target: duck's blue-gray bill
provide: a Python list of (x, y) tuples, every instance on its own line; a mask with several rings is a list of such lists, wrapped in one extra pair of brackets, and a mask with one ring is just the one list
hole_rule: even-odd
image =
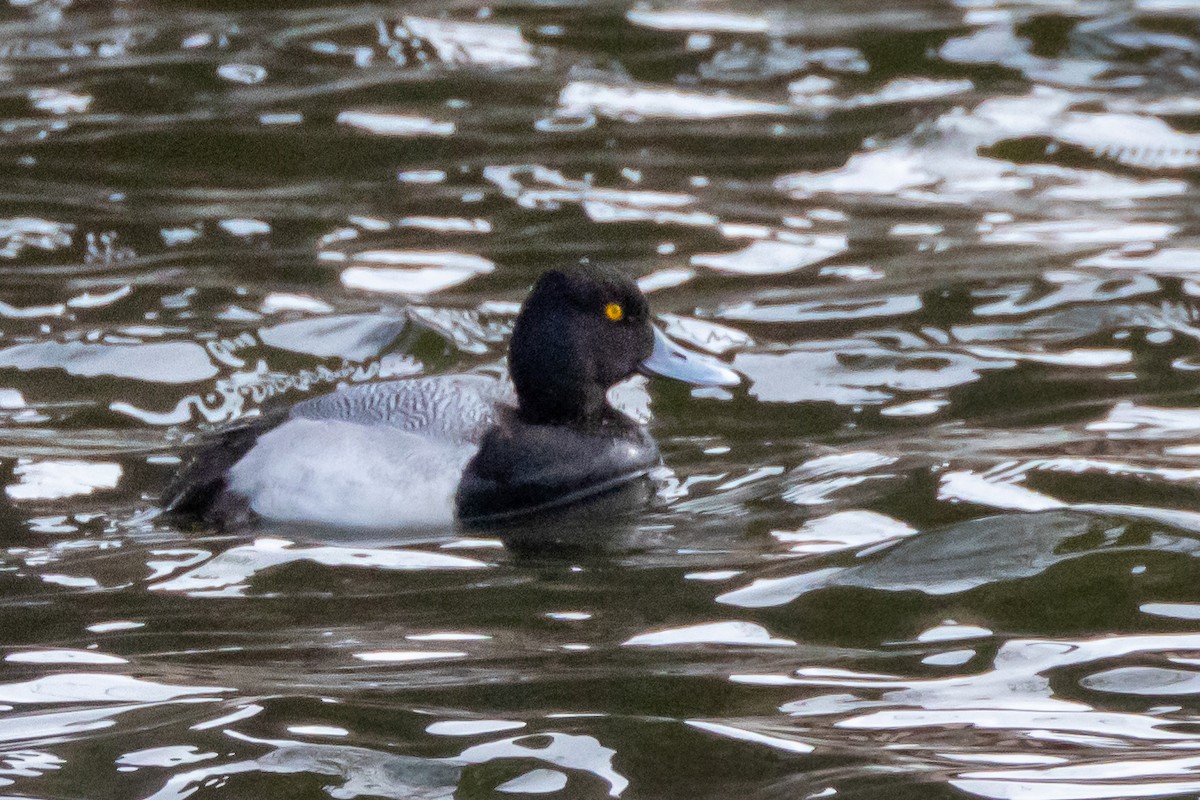
[(733, 386), (739, 384), (741, 380), (738, 374), (714, 359), (686, 349), (671, 341), (662, 331), (654, 327), (655, 340), (654, 349), (650, 357), (641, 363), (639, 371), (645, 374), (654, 374), (679, 380), (701, 386)]

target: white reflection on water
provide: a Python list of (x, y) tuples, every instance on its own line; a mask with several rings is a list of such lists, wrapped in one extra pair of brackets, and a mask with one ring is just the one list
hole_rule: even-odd
[[(714, 722), (701, 720), (687, 720), (686, 724), (692, 727), (735, 740), (758, 744), (787, 752), (803, 754), (811, 753), (815, 750), (815, 746), (778, 734), (791, 733), (786, 729), (770, 734), (757, 730)], [(771, 730), (769, 726), (760, 723), (754, 726)]]
[(1189, 408), (1159, 408), (1140, 405), (1132, 401), (1121, 401), (1112, 407), (1104, 418), (1088, 424), (1088, 430), (1101, 431), (1109, 438), (1153, 441), (1195, 437), (1200, 435), (1200, 411)]
[(969, 649), (954, 650), (937, 653), (922, 658), (921, 663), (926, 665), (951, 667), (964, 665), (974, 658), (977, 654), (975, 650)]
[[(1169, 669), (1154, 667), (1121, 667), (1088, 675), (1080, 681), (1080, 685), (1090, 690), (1118, 694), (1164, 697), (1200, 694), (1200, 673), (1191, 670)], [(1197, 659), (1171, 659), (1177, 662), (1195, 663)]]
[(222, 78), (229, 81), (246, 85), (251, 85), (263, 82), (267, 77), (267, 70), (259, 64), (227, 63), (219, 66), (216, 73)]
[(1192, 278), (1200, 278), (1200, 248), (1188, 247), (1165, 247), (1157, 250), (1111, 250), (1079, 261), (1076, 266), (1132, 271), (1157, 275), (1177, 275)]
[(493, 638), (489, 635), (474, 633), (446, 632), (437, 632), (425, 634), (414, 634), (406, 635), (405, 640), (423, 642), (436, 641), (440, 642), (449, 641), (484, 641)]
[(272, 746), (272, 750), (259, 758), (206, 767), (174, 775), (147, 800), (183, 800), (212, 781), (223, 782), (230, 776), (248, 773), (287, 775), (313, 774), (341, 778), (343, 785), (327, 788), (328, 794), (340, 800), (351, 800), (360, 796), (395, 798), (419, 797), (428, 800), (449, 800), (453, 797), (462, 768), (444, 761), (407, 757), (364, 748), (335, 745), (320, 745), (289, 741), (257, 740), (231, 732), (226, 732), (235, 738), (256, 744)]
[(627, 11), (625, 17), (632, 24), (659, 30), (696, 32), (700, 31), (730, 33), (767, 33), (770, 29), (770, 20), (764, 15), (743, 14), (732, 11), (717, 11), (665, 8), (636, 7)]
[(969, 471), (955, 471), (943, 475), (939, 487), (939, 499), (977, 503), (986, 507), (1025, 511), (1037, 511), (1062, 508), (1065, 504), (1060, 501), (1018, 485), (1016, 481), (998, 480)]
[(637, 635), (623, 642), (623, 646), (652, 647), (711, 644), (738, 646), (756, 646), (791, 647), (796, 645), (795, 641), (773, 637), (767, 629), (757, 624), (739, 621), (725, 621), (700, 624), (679, 628), (653, 631)]
[(96, 633), (103, 633), (137, 629), (145, 626), (144, 622), (124, 621), (113, 621), (109, 622), (96, 623), (86, 627), (88, 631)]
[(1066, 248), (1099, 245), (1162, 241), (1168, 239), (1179, 230), (1178, 226), (1159, 223), (1131, 223), (1119, 224), (1089, 220), (1057, 220), (1051, 221), (1000, 223), (983, 232), (979, 240), (984, 243), (1010, 245), (1023, 244), (1061, 247)]
[(68, 664), (112, 665), (128, 663), (127, 659), (122, 658), (95, 651), (81, 650), (57, 649), (55, 650), (27, 650), (14, 652), (7, 655), (4, 660), (10, 663)]
[[(689, 268), (677, 268), (660, 270), (644, 276), (638, 279), (638, 287), (644, 293), (650, 293), (683, 285), (696, 277), (696, 272)], [(674, 245), (666, 243), (658, 247), (660, 253), (669, 254), (674, 252)]]
[(566, 787), (568, 780), (568, 776), (555, 770), (536, 769), (515, 778), (496, 787), (496, 791), (518, 794), (546, 794), (556, 792)]
[(348, 567), (390, 570), (441, 570), (480, 569), (490, 566), (485, 562), (446, 554), (403, 549), (372, 549), (328, 546), (310, 547), (293, 547), (291, 543), (283, 540), (262, 538), (249, 545), (237, 546), (223, 552), (206, 563), (172, 579), (150, 585), (150, 589), (156, 591), (237, 596), (245, 592), (249, 580), (262, 571), (297, 561), (308, 561), (332, 567)]
[(235, 689), (216, 687), (202, 687), (164, 684), (117, 674), (77, 672), (52, 675), (23, 682), (0, 684), (0, 702), (23, 704), (62, 704), (95, 702), (146, 703), (157, 703), (184, 697), (230, 692)]
[(993, 635), (993, 631), (979, 626), (960, 624), (947, 621), (946, 623), (924, 630), (917, 638), (917, 642), (955, 642), (989, 637)]
[(287, 727), (287, 732), (295, 735), (306, 736), (339, 737), (344, 737), (349, 735), (350, 731), (342, 727), (323, 725), (291, 725)]
[(799, 200), (819, 194), (891, 196), (921, 204), (968, 204), (993, 208), (1013, 203), (1012, 197), (1041, 193), (1059, 200), (1097, 201), (1159, 196), (1187, 190), (1178, 181), (1144, 180), (1107, 175), (1103, 172), (1041, 164), (1018, 164), (978, 154), (980, 149), (1007, 139), (1046, 135), (1122, 161), (1139, 164), (1152, 161), (1189, 162), (1196, 157), (1198, 137), (1176, 133), (1158, 119), (1133, 115), (1095, 114), (1067, 111), (1077, 100), (1073, 93), (1037, 86), (1028, 96), (989, 98), (968, 111), (958, 108), (939, 117), (932, 125), (939, 135), (905, 139), (852, 155), (843, 167), (819, 173), (796, 173), (778, 178), (775, 187)]
[[(1122, 477), (1137, 481), (1161, 480), (1174, 483), (1193, 484), (1200, 482), (1200, 469), (1141, 466), (1116, 460), (1061, 457), (1055, 458), (1003, 463), (983, 473), (966, 470), (947, 472), (941, 476), (938, 494), (940, 499), (956, 502), (969, 502), (992, 508), (1033, 511), (1073, 507), (1069, 503), (1020, 485), (1029, 475), (1041, 472), (1083, 475), (1089, 473)], [(1149, 506), (1121, 505), (1102, 503), (1080, 503), (1073, 506), (1081, 509), (1112, 512), (1123, 515), (1149, 519), (1188, 530), (1200, 530), (1200, 516), (1194, 512)]]
[(738, 353), (732, 367), (751, 379), (750, 393), (764, 402), (793, 403), (807, 401), (825, 401), (843, 405), (880, 404), (893, 399), (896, 392), (940, 391), (979, 380), (983, 371), (1011, 368), (1016, 363), (1008, 357), (987, 358), (944, 350), (895, 348), (862, 340), (834, 340), (798, 343), (785, 353)]
[(531, 45), (524, 39), (518, 27), (488, 23), (455, 21), (408, 16), (403, 18), (403, 26), (411, 34), (432, 45), (438, 56), (444, 63), (510, 69), (522, 69), (537, 66), (538, 60)]
[(968, 353), (990, 359), (1008, 359), (1060, 366), (1070, 366), (1092, 368), (1104, 368), (1130, 364), (1133, 359), (1133, 354), (1127, 350), (1115, 349), (1074, 349), (1061, 352), (1021, 352), (1007, 348), (975, 346), (964, 348)]
[(146, 566), (152, 571), (146, 580), (156, 581), (182, 568), (199, 564), (212, 556), (211, 552), (207, 550), (184, 548), (176, 548), (174, 549), (158, 549), (150, 551), (151, 555), (160, 557), (153, 559), (147, 559)]
[(617, 751), (606, 747), (593, 737), (554, 732), (545, 732), (540, 734), (503, 740), (479, 745), (466, 749), (456, 759), (468, 763), (481, 763), (504, 758), (535, 759), (563, 768), (587, 771), (609, 784), (609, 796), (619, 797), (629, 785), (629, 781), (615, 770), (612, 763)]
[(33, 713), (26, 715), (6, 715), (0, 728), (0, 742), (33, 742), (40, 741), (55, 742), (64, 737), (77, 737), (88, 732), (109, 729), (117, 724), (116, 717), (128, 713), (140, 711), (151, 707), (152, 703), (125, 703), (118, 705), (108, 705), (78, 710)]
[(6, 494), (14, 500), (52, 500), (91, 494), (98, 489), (111, 489), (117, 486), (123, 471), (119, 464), (108, 462), (91, 462), (72, 460), (53, 460), (33, 461), (22, 458), (13, 470), (20, 482), (4, 487)]
[[(1171, 749), (1200, 749), (1200, 736), (1178, 723), (1194, 721), (1190, 715), (1107, 712), (1078, 701), (1056, 697), (1053, 688), (1057, 672), (1128, 656), (1195, 652), (1200, 646), (1200, 634), (1116, 636), (1072, 641), (1015, 639), (1001, 645), (989, 670), (979, 674), (939, 678), (916, 678), (806, 666), (789, 675), (734, 675), (734, 683), (777, 687), (791, 685), (849, 690), (850, 694), (816, 695), (785, 704), (779, 709), (807, 726), (818, 726), (824, 718), (833, 729), (884, 734), (905, 730), (910, 753), (922, 748), (946, 748), (943, 732), (957, 728), (954, 745), (963, 752), (930, 752), (930, 758), (999, 764), (1052, 764), (1048, 769), (960, 772), (952, 782), (961, 789), (986, 797), (1111, 797), (1169, 795), (1181, 791), (1171, 777), (1185, 778), (1200, 760), (1195, 756), (1170, 756)], [(1185, 670), (1131, 669), (1101, 671), (1084, 677), (1080, 685), (1100, 691), (1152, 696), (1194, 692), (1200, 675)], [(1028, 742), (1061, 742), (1074, 744), (1071, 758), (973, 752), (993, 742), (992, 732), (1013, 732)], [(1146, 750), (1151, 742), (1159, 749)]]
[(707, 120), (756, 115), (776, 115), (787, 114), (792, 110), (789, 105), (724, 94), (682, 90), (668, 86), (609, 84), (590, 81), (574, 81), (564, 86), (559, 95), (559, 113), (569, 116), (590, 113), (626, 121), (667, 118), (689, 120)]
[(1138, 608), (1144, 613), (1156, 616), (1178, 619), (1196, 620), (1200, 618), (1200, 604), (1180, 603), (1144, 603)]
[(193, 342), (172, 342), (137, 344), (97, 344), (74, 341), (67, 342), (43, 341), (12, 346), (0, 350), (0, 367), (9, 367), (25, 371), (37, 369), (61, 369), (71, 375), (83, 377), (111, 376), (149, 382), (175, 384), (192, 383), (217, 376), (218, 371), (203, 347)]
[(699, 319), (670, 314), (660, 314), (659, 319), (665, 323), (664, 329), (669, 335), (690, 345), (718, 355), (737, 349), (744, 349), (754, 345), (754, 340), (746, 333), (730, 326)]
[(459, 659), (467, 657), (469, 653), (458, 651), (368, 651), (354, 654), (354, 658), (363, 661), (381, 663), (408, 663), (430, 661)]
[(397, 224), (399, 228), (416, 228), (444, 233), (464, 233), (487, 234), (492, 232), (492, 224), (486, 220), (478, 218), (471, 219), (455, 217), (411, 216), (399, 220)]
[(793, 272), (828, 259), (845, 251), (848, 247), (846, 235), (829, 235), (802, 236), (803, 242), (773, 241), (756, 241), (742, 250), (726, 254), (699, 254), (691, 256), (690, 263), (696, 266), (703, 266), (721, 272), (743, 275), (767, 275)]
[(961, 64), (993, 64), (1020, 71), (1031, 78), (1053, 84), (1073, 86), (1093, 85), (1107, 67), (1106, 62), (1096, 58), (1079, 58), (1064, 54), (1058, 58), (1047, 58), (1031, 53), (1031, 41), (1017, 34), (1014, 16), (1003, 11), (989, 15), (978, 9), (973, 9), (963, 20), (970, 24), (987, 26), (968, 35), (952, 37), (941, 46), (938, 55), (949, 62)]
[(835, 513), (806, 522), (797, 531), (772, 531), (771, 535), (777, 540), (790, 545), (790, 552), (809, 554), (827, 553), (845, 549), (862, 547), (917, 533), (916, 529), (898, 520), (876, 512), (861, 510), (849, 510)]
[(309, 354), (324, 358), (339, 357), (354, 361), (365, 361), (380, 354), (403, 330), (406, 323), (402, 316), (384, 314), (355, 314), (351, 315), (333, 315), (296, 320), (260, 328), (259, 333), (262, 342), (270, 346), (291, 352)]
[(233, 236), (242, 237), (262, 236), (271, 233), (271, 225), (263, 220), (244, 218), (230, 218), (218, 221), (218, 227)]
[(100, 585), (97, 580), (93, 578), (84, 576), (74, 576), (61, 574), (43, 573), (40, 577), (45, 583), (72, 588), (96, 588)]
[(231, 737), (248, 743), (270, 746), (272, 750), (259, 758), (206, 767), (173, 775), (149, 800), (183, 800), (211, 780), (252, 772), (275, 774), (310, 774), (331, 776), (343, 780), (342, 786), (326, 788), (331, 796), (347, 800), (361, 796), (398, 798), (421, 797), (429, 800), (448, 799), (454, 796), (464, 764), (479, 764), (497, 760), (520, 759), (547, 763), (564, 770), (588, 772), (608, 784), (610, 797), (619, 797), (629, 785), (628, 780), (613, 769), (612, 762), (615, 752), (592, 737), (555, 732), (548, 732), (479, 744), (450, 759), (417, 758), (358, 747), (310, 744), (284, 740), (263, 740), (228, 731)]
[(265, 314), (272, 314), (291, 311), (319, 314), (324, 314), (333, 311), (333, 307), (326, 303), (308, 295), (279, 292), (272, 292), (262, 300), (259, 310)]
[(33, 89), (28, 94), (29, 100), (33, 108), (55, 114), (81, 113), (86, 112), (94, 99), (92, 95), (56, 89)]
[(456, 129), (455, 123), (451, 121), (438, 121), (424, 117), (393, 112), (373, 111), (344, 111), (338, 114), (337, 122), (375, 135), (401, 137), (434, 136), (443, 137), (453, 135)]
[(263, 706), (252, 703), (239, 706), (234, 711), (192, 724), (190, 730), (200, 731), (223, 727), (238, 721), (256, 716), (265, 710)]
[(1156, 117), (1119, 113), (1091, 114), (1072, 112), (1055, 128), (1054, 135), (1060, 140), (1082, 146), (1103, 157), (1108, 157), (1124, 165), (1154, 169), (1180, 169), (1200, 165), (1200, 135), (1179, 132), (1163, 120)]
[(50, 771), (61, 769), (67, 762), (53, 754), (37, 750), (23, 749), (22, 750), (5, 752), (0, 757), (0, 787), (8, 786), (15, 783), (15, 778), (36, 778)]
[[(1057, 270), (1044, 273), (1045, 286), (1038, 292), (1028, 284), (1019, 284), (988, 289), (977, 296), (990, 300), (974, 308), (974, 314), (981, 318), (1014, 315), (1066, 307), (1081, 303), (1098, 304), (1149, 295), (1159, 290), (1158, 283), (1149, 277), (1135, 276), (1117, 281), (1108, 275), (1096, 276), (1076, 271)], [(951, 328), (956, 339), (967, 342), (993, 338), (1028, 339), (1028, 331), (1037, 327), (1038, 319), (1024, 321), (1018, 330), (1010, 327), (1009, 334), (1002, 333), (1000, 328), (983, 323), (956, 325)], [(1085, 329), (1086, 322), (1080, 319), (1070, 332), (1072, 338), (1078, 337)]]
[(151, 748), (127, 753), (118, 758), (116, 762), (120, 766), (143, 767), (155, 767), (170, 768), (184, 764), (199, 762), (217, 757), (217, 753), (207, 752), (200, 752), (196, 746), (177, 745)]
[(396, 178), (401, 183), (428, 185), (441, 183), (445, 181), (447, 177), (447, 173), (442, 170), (404, 170), (397, 173)]
[[(967, 501), (987, 507), (1026, 512), (980, 518), (898, 540), (860, 552), (858, 559), (844, 566), (829, 566), (780, 577), (759, 578), (746, 586), (718, 596), (719, 603), (752, 608), (784, 605), (812, 592), (835, 587), (854, 587), (882, 592), (918, 592), (931, 597), (962, 594), (981, 587), (1038, 576), (1059, 565), (1098, 554), (1172, 554), (1193, 558), (1200, 556), (1200, 544), (1194, 535), (1200, 531), (1200, 514), (1158, 507), (1093, 503), (1070, 504), (1019, 486), (968, 472), (946, 474), (939, 490), (941, 499)], [(1129, 525), (1115, 520), (1144, 521), (1162, 526), (1144, 541), (1121, 541), (1120, 537)], [(1085, 532), (1097, 538), (1089, 547), (1066, 546)], [(1091, 527), (1094, 520), (1103, 527)]]
[(526, 722), (503, 720), (483, 720), (449, 720), (432, 723), (426, 727), (426, 732), (434, 735), (447, 736), (475, 736), (490, 733), (526, 728)]
[(881, 410), (880, 414), (885, 417), (906, 418), (927, 416), (936, 414), (948, 405), (949, 401), (945, 398), (931, 397), (931, 398), (892, 405)]
[(75, 225), (69, 223), (30, 217), (0, 218), (0, 258), (15, 259), (29, 249), (49, 252), (71, 247)]
[(1114, 761), (1102, 764), (1066, 767), (1052, 767), (1042, 770), (1020, 770), (967, 772), (950, 781), (951, 785), (978, 796), (1003, 800), (1022, 798), (1036, 798), (1040, 800), (1099, 800), (1103, 798), (1130, 798), (1178, 795), (1200, 791), (1200, 780), (1161, 780), (1165, 778), (1186, 779), (1200, 764), (1200, 758), (1173, 758), (1175, 759)]
[(494, 183), (524, 208), (553, 208), (555, 203), (589, 200), (632, 209), (680, 209), (693, 205), (698, 199), (687, 193), (615, 189), (595, 186), (588, 180), (581, 181), (566, 178), (561, 172), (537, 165), (490, 166), (484, 170), (484, 177)]
[(132, 286), (127, 284), (110, 291), (97, 294), (87, 292), (74, 296), (66, 301), (66, 307), (75, 308), (89, 309), (109, 306), (129, 296), (132, 292)]
[(494, 272), (495, 264), (489, 260), (475, 255), (450, 252), (391, 250), (369, 250), (352, 254), (350, 258), (354, 265), (342, 271), (340, 280), (348, 288), (387, 293), (424, 295), (440, 291), (460, 284), (476, 276)]
[(721, 308), (717, 313), (718, 318), (754, 322), (799, 322), (836, 321), (910, 315), (921, 310), (923, 306), (921, 298), (915, 295), (896, 295), (888, 297), (845, 300), (838, 299), (793, 303), (743, 303)]
[[(816, 506), (830, 502), (830, 496), (844, 489), (860, 485), (868, 481), (882, 480), (893, 477), (893, 473), (879, 471), (896, 463), (897, 457), (868, 451), (852, 451), (809, 459), (793, 470), (789, 476), (792, 483), (782, 494), (783, 499), (801, 506)], [(883, 520), (874, 520), (877, 524)]]
[(902, 103), (910, 103), (944, 99), (971, 92), (975, 87), (971, 80), (961, 79), (942, 80), (926, 78), (898, 78), (889, 81), (874, 92), (862, 93), (839, 97), (819, 90), (810, 79), (803, 79), (789, 85), (793, 103), (802, 110), (820, 113), (828, 113), (835, 110), (847, 110)]

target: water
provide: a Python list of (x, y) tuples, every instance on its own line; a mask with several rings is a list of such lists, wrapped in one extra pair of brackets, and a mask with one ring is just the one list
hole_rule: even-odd
[[(1090, 798), (1195, 796), (1200, 790), (1200, 466), (1200, 236), (1196, 177), (1200, 164), (1200, 11), (1191, 0), (987, 0), (645, 5), (575, 3), (387, 5), (10, 2), (0, 22), (0, 459), (7, 482), (0, 520), (0, 794), (33, 798), (441, 797), (684, 798)], [(618, 391), (621, 406), (648, 417), (668, 464), (645, 508), (585, 510), (524, 534), (510, 549), (493, 529), (376, 536), (281, 527), (236, 534), (180, 529), (155, 516), (154, 502), (195, 436), (207, 428), (350, 381), (500, 367), (514, 308), (539, 271), (585, 257), (636, 274), (671, 334), (722, 357), (747, 378), (731, 392), (640, 382)]]

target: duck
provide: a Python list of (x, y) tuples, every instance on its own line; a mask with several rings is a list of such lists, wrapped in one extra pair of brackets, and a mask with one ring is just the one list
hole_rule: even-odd
[(636, 374), (658, 375), (700, 386), (734, 386), (741, 377), (719, 361), (679, 346), (655, 326), (647, 299), (629, 275), (598, 264), (546, 271), (538, 278), (517, 314), (507, 349), (508, 380), (480, 373), (415, 377), (351, 385), (239, 422), (206, 438), (162, 495), (166, 512), (225, 530), (264, 522), (374, 529), (424, 528), (505, 520), (576, 503), (636, 482), (662, 463), (658, 445), (645, 427), (611, 405), (607, 390)]

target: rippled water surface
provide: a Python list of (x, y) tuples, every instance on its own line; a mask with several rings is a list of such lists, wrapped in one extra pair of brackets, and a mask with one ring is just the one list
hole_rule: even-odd
[[(230, 2), (9, 0), (0, 22), (0, 548), (0, 795), (28, 798), (773, 798), (1048, 798), (1193, 797), (1200, 792), (1200, 198), (1200, 6), (1190, 0), (828, 0), (734, 4)], [(495, 529), (376, 535), (276, 527), (235, 534), (180, 528), (157, 516), (155, 500), (197, 436), (217, 425), (353, 381), (500, 368), (515, 307), (540, 270), (587, 258), (636, 275), (670, 334), (729, 362), (746, 380), (730, 392), (640, 381), (617, 391), (619, 405), (649, 418), (667, 464), (646, 507), (551, 519), (515, 548)]]

